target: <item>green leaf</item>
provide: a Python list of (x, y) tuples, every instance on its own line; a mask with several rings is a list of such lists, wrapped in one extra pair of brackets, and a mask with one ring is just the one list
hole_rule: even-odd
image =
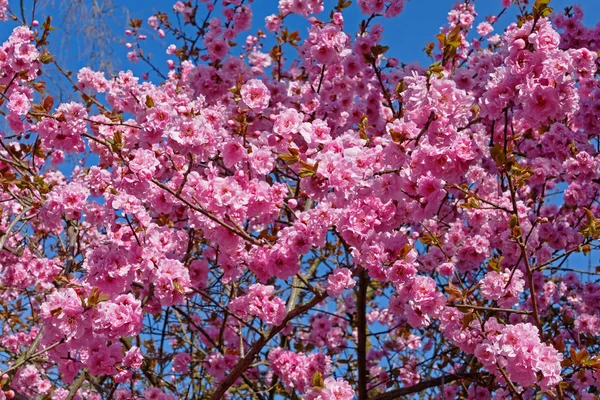
[(139, 29), (141, 26), (143, 22), (141, 19), (133, 18), (131, 20), (130, 18), (130, 23), (129, 23), (131, 27), (135, 29)]
[(476, 319), (476, 317), (473, 312), (467, 312), (462, 319), (462, 330), (463, 330), (467, 329), (472, 321)]
[(395, 91), (397, 95), (398, 96), (399, 96), (404, 92), (406, 88), (406, 84), (405, 84), (404, 80), (401, 80), (396, 86)]
[(46, 64), (47, 64), (53, 61), (54, 59), (54, 58), (50, 53), (48, 50), (44, 49), (44, 51), (40, 54), (39, 58), (38, 58), (41, 63)]
[(317, 371), (313, 374), (312, 379), (312, 384), (315, 389), (325, 388), (323, 377), (322, 374), (318, 371)]
[(549, 7), (550, 0), (537, 0), (534, 4), (533, 9), (534, 18), (546, 17), (550, 15), (553, 11), (552, 7)]
[(497, 272), (501, 272), (502, 271), (501, 267), (501, 263), (504, 258), (504, 256), (495, 256), (491, 258), (490, 258), (488, 262), (488, 265), (490, 269)]
[(315, 171), (311, 169), (303, 167), (298, 170), (298, 176), (301, 178), (303, 178), (315, 176)]
[(293, 148), (289, 147), (291, 148), (288, 148), (289, 153), (279, 153), (278, 156), (280, 159), (284, 161), (286, 165), (291, 165), (299, 161), (300, 161), (299, 153), (297, 149)]
[(340, 12), (346, 8), (348, 8), (352, 3), (352, 1), (340, 0), (339, 0), (337, 6), (334, 7), (335, 11)]
[(490, 149), (490, 154), (492, 158), (496, 163), (498, 165), (505, 165), (506, 163), (506, 157), (504, 153), (503, 148), (501, 144), (495, 144), (491, 150)]
[(389, 46), (376, 45), (371, 47), (371, 52), (375, 58), (385, 53), (389, 50)]
[(154, 106), (155, 104), (152, 98), (153, 97), (147, 96), (146, 97), (145, 105), (149, 108), (155, 107)]
[(118, 131), (114, 133), (113, 138), (111, 145), (112, 145), (114, 151), (119, 151), (123, 146), (123, 133), (122, 131)]
[(437, 62), (430, 65), (429, 70), (430, 72), (438, 74), (444, 71), (444, 67), (439, 63), (441, 62)]
[(367, 116), (363, 114), (360, 119), (360, 121), (358, 125), (359, 131), (359, 136), (364, 140), (368, 142), (369, 140), (368, 136), (367, 135), (367, 129), (373, 127), (368, 125), (368, 120)]
[(47, 98), (46, 96), (42, 102), (42, 107), (48, 112), (51, 110), (54, 104), (54, 100), (52, 96), (48, 94)]
[(432, 57), (433, 55), (433, 51), (435, 47), (435, 43), (431, 42), (428, 42), (424, 48), (423, 50), (424, 50), (429, 57)]
[(548, 6), (550, 2), (550, 0), (536, 0), (534, 4), (534, 8), (540, 9)]
[(185, 289), (178, 280), (174, 280), (173, 283), (174, 289), (178, 292), (183, 294), (184, 292), (185, 294)]
[(581, 249), (583, 254), (586, 255), (590, 254), (592, 250), (590, 245), (588, 244), (584, 244)]
[(442, 46), (445, 46), (446, 42), (446, 35), (442, 33), (439, 34), (435, 36), (439, 41)]

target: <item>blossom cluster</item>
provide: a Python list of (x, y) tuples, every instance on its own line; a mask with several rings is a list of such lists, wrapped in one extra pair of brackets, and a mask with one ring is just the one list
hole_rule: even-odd
[[(533, 385), (538, 380), (537, 376), (538, 372), (543, 377), (540, 382), (541, 390), (546, 390), (560, 382), (561, 364), (563, 357), (555, 348), (540, 341), (539, 330), (530, 323), (521, 323), (514, 325), (501, 325), (496, 319), (491, 319), (485, 324), (486, 338), (475, 348), (475, 354), (485, 367), (494, 370), (501, 368), (505, 369), (511, 380), (525, 387)], [(502, 376), (498, 371), (497, 375)]]
[[(505, 7), (519, 7), (520, 20), (501, 30), (496, 15), (479, 22), (475, 2), (465, 0), (453, 6), (435, 42), (425, 48), (435, 62), (428, 66), (401, 63), (384, 44), (384, 19), (398, 16), (406, 0), (340, 1), (329, 13), (328, 2), (282, 0), (255, 35), (239, 36), (254, 27), (252, 1), (174, 2), (171, 12), (131, 21), (126, 47), (130, 61), (144, 60), (158, 80), (123, 70), (111, 77), (87, 67), (66, 76), (75, 91), (69, 100), (56, 104), (43, 85), (44, 64), (53, 61), (46, 42), (51, 23), (18, 26), (0, 48), (1, 107), (10, 130), (0, 138), (0, 297), (2, 320), (0, 397), (171, 399), (193, 396), (213, 399), (267, 397), (345, 400), (429, 391), (432, 398), (589, 397), (600, 395), (600, 357), (597, 353), (600, 330), (600, 286), (577, 254), (595, 256), (600, 240), (600, 104), (598, 28), (585, 28), (580, 7), (552, 14), (546, 2), (500, 2)], [(168, 44), (166, 66), (154, 65), (144, 48), (148, 35), (177, 40)], [(349, 6), (366, 15), (356, 34), (351, 29)], [(305, 21), (305, 30), (290, 31), (288, 20)], [(0, 20), (11, 10), (0, 0)]]
[(249, 315), (253, 315), (264, 321), (270, 325), (280, 325), (283, 321), (286, 315), (285, 303), (278, 297), (273, 294), (274, 286), (267, 286), (259, 284), (255, 284), (250, 286), (246, 295), (237, 297), (229, 303), (229, 308), (237, 315), (244, 318)]

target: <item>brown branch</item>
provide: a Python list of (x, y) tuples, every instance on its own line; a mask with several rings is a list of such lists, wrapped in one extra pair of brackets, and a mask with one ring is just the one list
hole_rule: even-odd
[[(415, 149), (416, 149), (421, 138), (427, 131), (430, 125), (435, 119), (436, 118), (435, 114), (432, 110), (425, 124), (416, 137), (414, 138), (415, 142)], [(412, 140), (414, 139), (409, 139)]]
[(266, 334), (261, 334), (260, 338), (256, 341), (245, 357), (240, 360), (230, 372), (227, 376), (219, 385), (211, 396), (209, 400), (218, 400), (222, 399), (227, 391), (236, 381), (251, 365), (255, 358), (271, 339), (284, 329), (289, 321), (309, 310), (327, 297), (327, 293), (320, 293), (309, 301), (298, 306), (288, 313), (284, 320), (281, 324), (274, 327)]
[(456, 184), (451, 184), (453, 185), (446, 185), (445, 189), (446, 188), (451, 188), (456, 189), (460, 191), (466, 195), (474, 198), (478, 201), (480, 201), (491, 206), (495, 209), (501, 210), (507, 213), (511, 213), (513, 212), (505, 207), (504, 207), (482, 198), (476, 193), (471, 192), (468, 190), (466, 190), (460, 186)]
[(24, 209), (11, 221), (11, 222), (8, 226), (4, 234), (0, 239), (0, 249), (3, 249), (6, 242), (11, 232), (20, 220), (23, 219), (24, 215), (32, 209), (33, 208), (29, 207)]
[(400, 399), (410, 394), (417, 393), (430, 388), (441, 386), (445, 384), (464, 379), (469, 380), (474, 380), (481, 375), (478, 373), (460, 373), (456, 374), (449, 374), (426, 381), (421, 382), (415, 385), (409, 387), (398, 389), (381, 394), (371, 398), (368, 400), (391, 400)]
[(505, 379), (510, 390), (517, 399), (523, 400), (521, 393), (519, 392), (507, 373), (497, 361), (496, 365), (504, 378)]
[(447, 306), (457, 308), (462, 311), (462, 309), (472, 309), (486, 311), (504, 312), (508, 313), (523, 314), (529, 315), (532, 314), (532, 311), (525, 310), (513, 309), (493, 307), (488, 307), (475, 305), (463, 304), (447, 304)]
[(88, 95), (80, 89), (76, 82), (71, 78), (71, 73), (64, 70), (58, 63), (54, 58), (52, 62), (60, 73), (70, 82), (74, 90), (79, 91), (83, 100), (87, 102), (88, 100), (94, 103), (98, 108), (100, 110), (104, 112), (108, 112), (107, 108), (101, 103), (93, 96)]
[(69, 393), (65, 399), (66, 400), (72, 400), (76, 396), (77, 392), (82, 385), (85, 380), (86, 375), (85, 370), (80, 373), (80, 374), (76, 381), (74, 381), (70, 387)]
[[(528, 257), (527, 250), (527, 244), (523, 240), (522, 229), (520, 223), (518, 212), (518, 208), (516, 196), (516, 189), (512, 181), (512, 177), (508, 174), (507, 179), (509, 187), (512, 206), (518, 232), (516, 239), (517, 244), (519, 245), (522, 258), (526, 265), (527, 281), (530, 292), (531, 301), (534, 321), (539, 330), (540, 337), (541, 337), (543, 341), (544, 335), (538, 309), (537, 296), (533, 280), (533, 270)], [(515, 264), (515, 269), (518, 267)]]
[(387, 103), (386, 106), (391, 110), (392, 114), (395, 118), (399, 118), (399, 113), (395, 109), (393, 105), (392, 99), (387, 87), (385, 85), (382, 78), (381, 71), (377, 66), (375, 57), (373, 57), (371, 64), (372, 67), (376, 76), (381, 89), (382, 89), (383, 95)]
[(191, 203), (191, 202), (180, 195), (175, 191), (166, 185), (154, 178), (153, 177), (152, 182), (156, 185), (181, 201), (189, 207), (205, 216), (215, 222), (219, 225), (227, 229), (233, 233), (241, 237), (247, 241), (255, 245), (262, 246), (265, 244), (249, 234), (244, 230), (235, 227), (228, 224), (213, 214), (202, 207), (197, 199), (193, 199), (199, 204), (197, 206)]
[[(10, 372), (17, 369), (29, 361), (34, 359), (44, 354), (50, 350), (65, 342), (65, 339), (61, 339), (61, 340), (37, 352), (30, 355), (27, 355), (30, 351), (27, 352), (22, 360), (19, 360), (9, 368), (5, 370), (0, 372), (0, 376), (1, 376)], [(31, 348), (37, 347), (39, 344), (39, 339), (36, 339), (32, 345)]]
[(358, 384), (358, 400), (368, 400), (368, 386), (367, 388), (368, 377), (366, 357), (367, 355), (367, 338), (366, 334), (367, 326), (366, 318), (367, 296), (367, 289), (369, 285), (369, 277), (366, 270), (362, 269), (359, 274), (359, 281), (357, 297), (357, 316), (356, 320), (357, 330), (357, 340)]

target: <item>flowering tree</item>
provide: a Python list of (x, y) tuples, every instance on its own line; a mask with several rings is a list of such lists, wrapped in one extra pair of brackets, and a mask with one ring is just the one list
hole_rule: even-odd
[[(252, 26), (251, 0), (176, 2), (171, 12), (131, 21), (129, 60), (145, 62), (158, 84), (123, 71), (111, 78), (85, 67), (73, 75), (59, 66), (48, 49), (52, 22), (24, 9), (1, 0), (0, 17), (18, 25), (0, 48), (0, 105), (7, 126), (0, 148), (1, 219), (0, 224), (0, 399), (290, 399), (383, 400), (401, 398), (595, 398), (600, 392), (600, 291), (596, 271), (570, 267), (598, 248), (600, 233), (600, 88), (597, 74), (600, 26), (585, 28), (580, 7), (552, 11), (548, 0), (497, 2), (519, 16), (503, 31), (492, 15), (474, 29), (475, 1), (465, 0), (450, 10), (447, 24), (426, 50), (435, 62), (425, 68), (387, 57), (379, 19), (398, 17), (406, 0), (357, 0), (365, 19), (356, 30), (343, 21), (351, 1), (281, 0), (261, 31), (235, 44)], [(55, 105), (40, 73), (53, 62), (76, 89), (77, 101)], [(144, 53), (144, 39), (152, 32), (178, 41), (165, 50), (172, 58), (165, 73)], [(303, 16), (307, 30), (290, 31), (288, 21)], [(68, 157), (82, 161), (73, 168)]]

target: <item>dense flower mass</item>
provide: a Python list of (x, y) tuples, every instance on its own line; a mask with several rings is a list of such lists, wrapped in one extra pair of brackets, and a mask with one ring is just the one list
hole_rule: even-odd
[[(110, 76), (87, 66), (71, 74), (52, 55), (48, 41), (55, 40), (50, 18), (38, 23), (40, 9), (15, 12), (13, 4), (0, 0), (0, 18), (18, 24), (0, 48), (0, 111), (6, 122), (0, 149), (0, 398), (99, 399), (232, 399), (379, 400), (396, 398), (469, 399), (597, 398), (600, 394), (600, 284), (591, 260), (597, 258), (600, 235), (600, 26), (585, 27), (581, 7), (552, 10), (549, 0), (501, 0), (499, 14), (481, 18), (474, 0), (459, 1), (448, 13), (446, 25), (425, 49), (433, 64), (401, 63), (384, 41), (382, 18), (401, 18), (407, 0), (308, 1), (280, 0), (263, 22), (253, 20), (253, 1), (179, 1), (144, 21), (133, 18), (127, 31), (127, 58), (148, 72), (121, 71)], [(145, 46), (153, 35), (166, 40), (166, 65), (156, 64)], [(74, 91), (58, 103), (45, 85), (46, 77), (67, 81)], [(511, 12), (517, 20), (501, 25)], [(357, 24), (351, 18), (361, 13), (365, 19)]]
[(250, 286), (247, 294), (236, 298), (229, 303), (229, 308), (237, 315), (241, 317), (246, 317), (249, 315), (253, 315), (264, 321), (270, 325), (280, 325), (285, 317), (286, 313), (285, 304), (281, 298), (274, 296), (274, 286), (266, 286), (259, 284), (255, 284)]

